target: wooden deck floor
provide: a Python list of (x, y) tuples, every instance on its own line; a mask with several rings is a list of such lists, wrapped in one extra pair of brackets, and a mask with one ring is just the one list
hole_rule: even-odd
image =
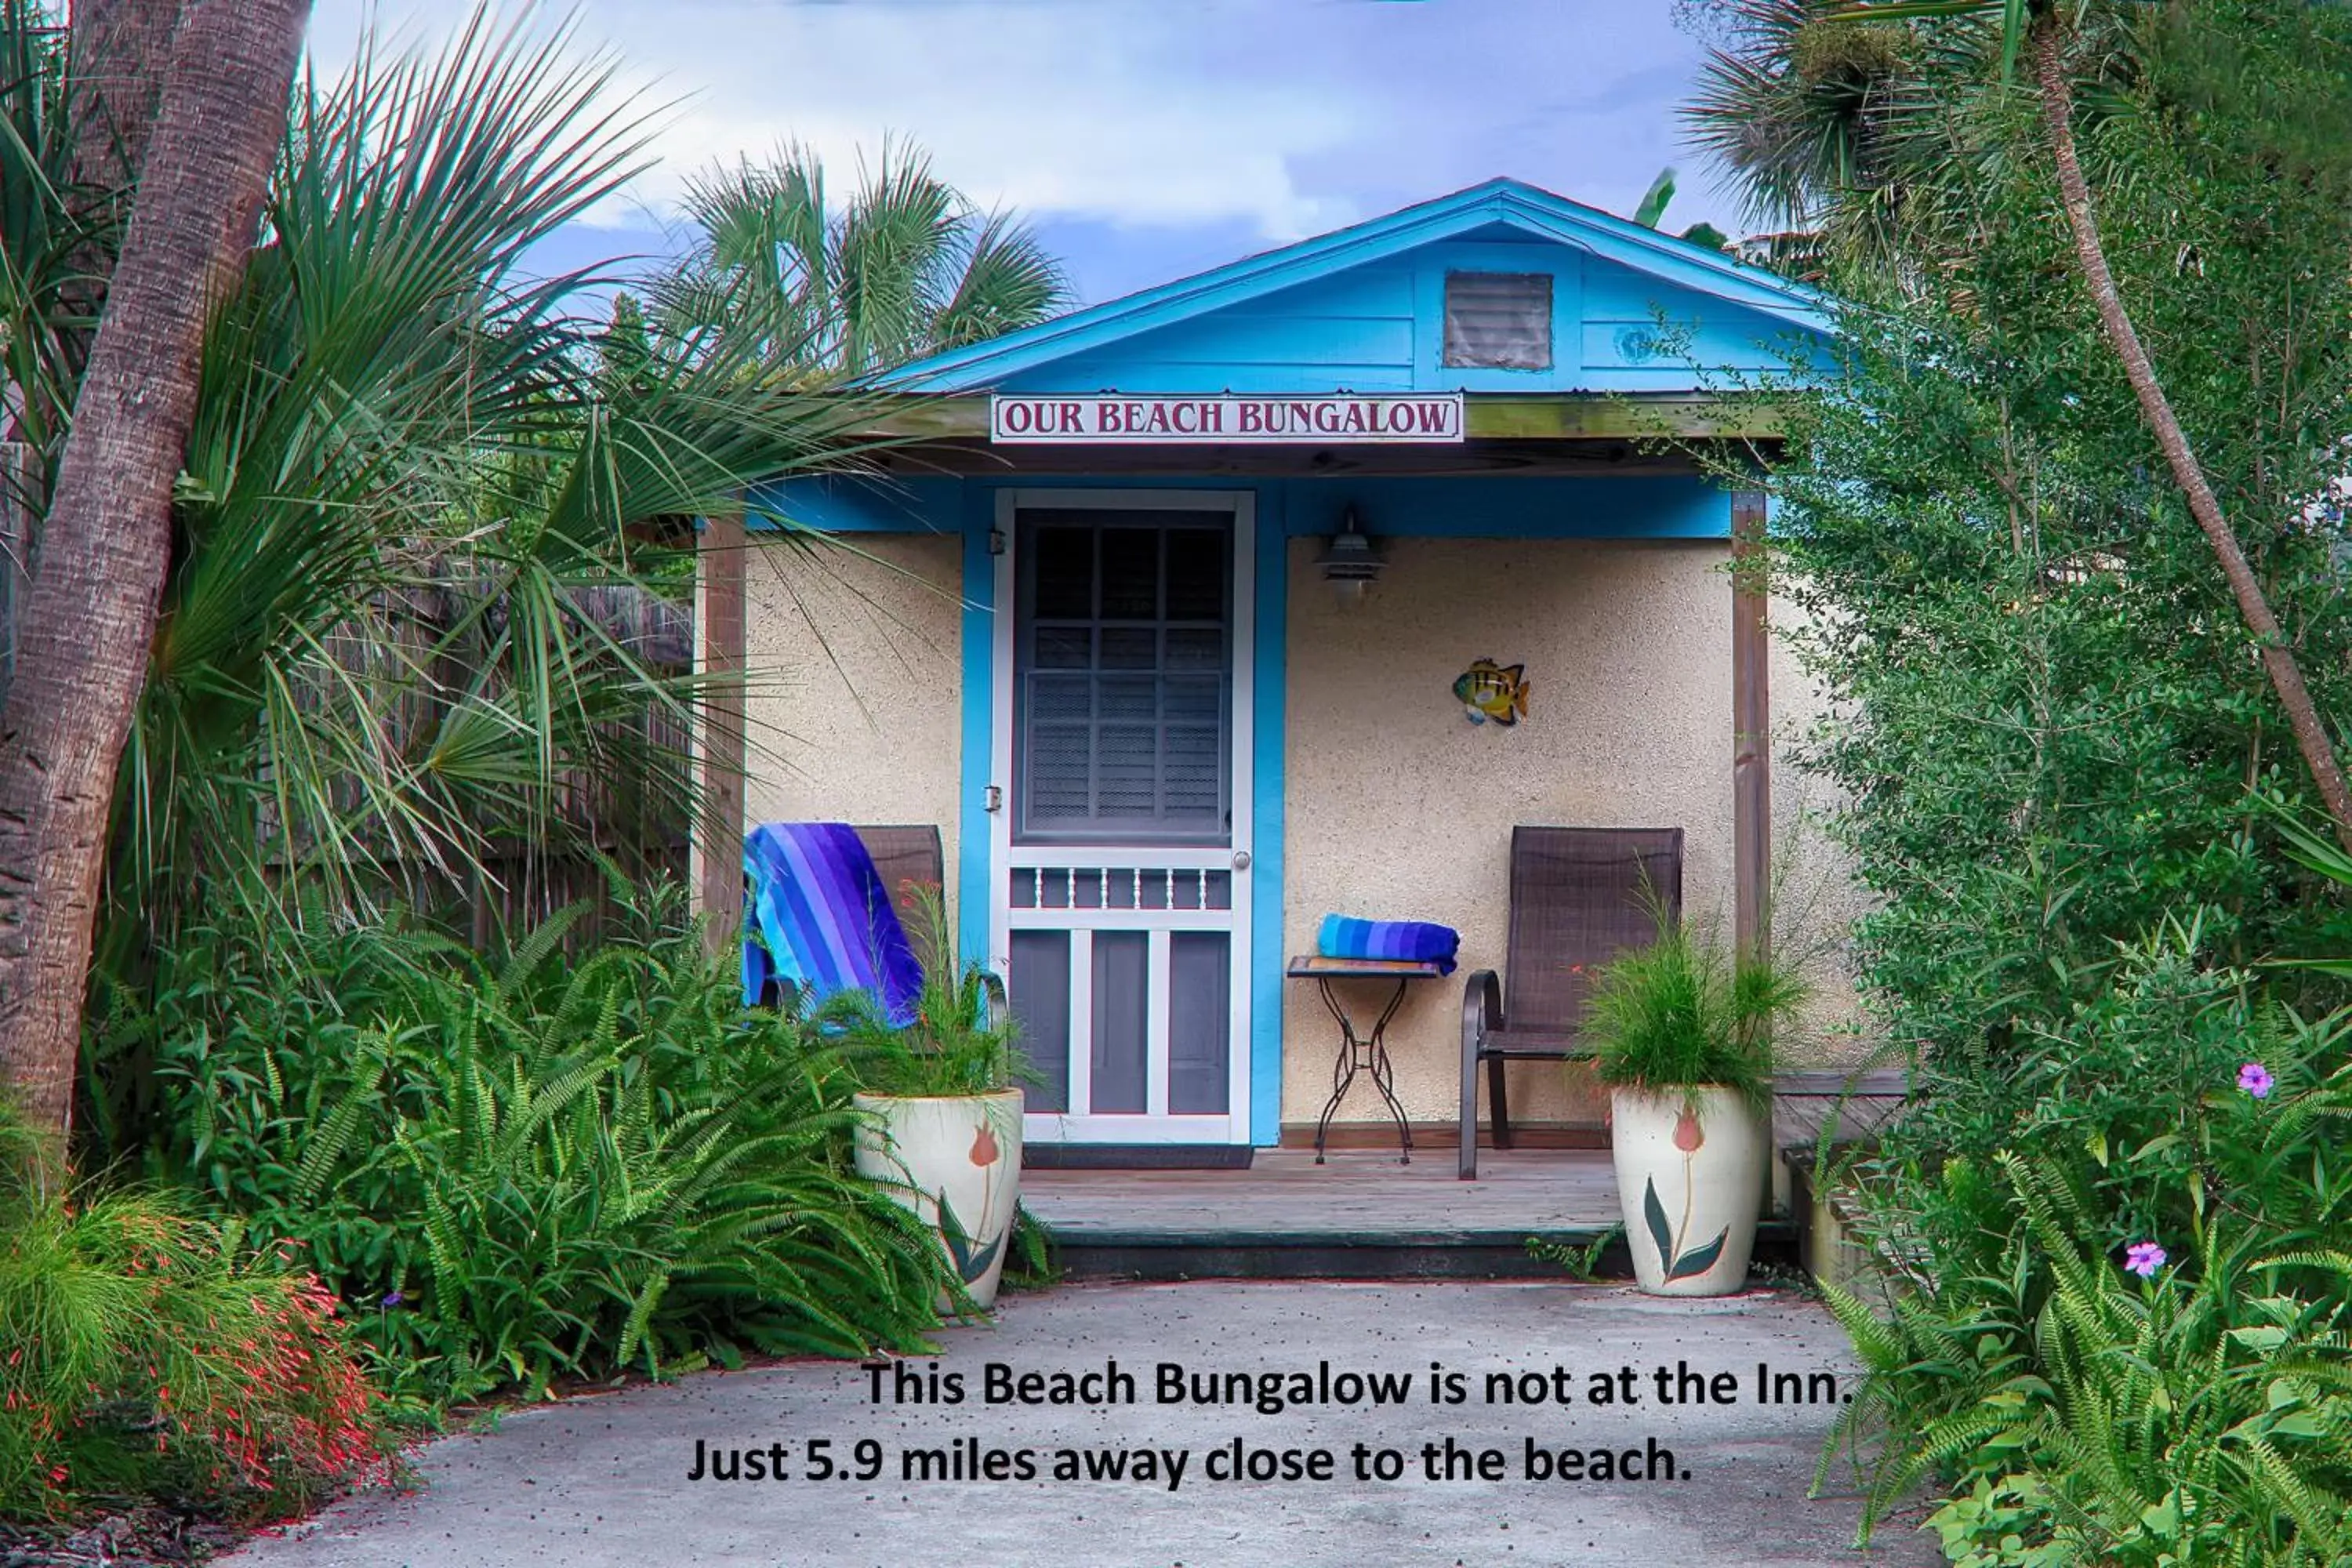
[(1203, 1240), (1340, 1244), (1374, 1238), (1394, 1245), (1435, 1245), (1500, 1238), (1516, 1247), (1530, 1235), (1604, 1230), (1620, 1218), (1609, 1153), (1599, 1151), (1481, 1151), (1479, 1181), (1459, 1181), (1454, 1150), (1434, 1150), (1402, 1166), (1392, 1152), (1334, 1152), (1321, 1167), (1307, 1150), (1261, 1149), (1248, 1170), (1026, 1170), (1023, 1175), (1023, 1194), (1031, 1209), (1064, 1239), (1101, 1243), (1184, 1237)]
[[(1621, 1223), (1610, 1158), (1604, 1151), (1482, 1152), (1479, 1181), (1460, 1182), (1453, 1150), (1431, 1150), (1408, 1167), (1375, 1152), (1337, 1152), (1319, 1168), (1307, 1150), (1260, 1150), (1249, 1170), (1133, 1171), (1029, 1170), (1024, 1173), (1024, 1200), (1054, 1234), (1056, 1261), (1069, 1277), (1166, 1279), (1204, 1278), (1350, 1279), (1559, 1277), (1559, 1265), (1530, 1255), (1527, 1241), (1537, 1237), (1579, 1244), (1594, 1240)], [(1631, 1272), (1620, 1241), (1600, 1259), (1602, 1272)]]
[[(1598, 1239), (1622, 1223), (1610, 1154), (1600, 1150), (1481, 1150), (1478, 1181), (1459, 1181), (1455, 1149), (1437, 1146), (1402, 1166), (1391, 1151), (1339, 1151), (1319, 1167), (1307, 1149), (1259, 1149), (1249, 1169), (1144, 1170), (1025, 1169), (1023, 1173), (1024, 1202), (1054, 1235), (1061, 1266), (1074, 1278), (1259, 1278), (1558, 1277), (1559, 1268), (1527, 1252), (1531, 1237), (1580, 1245)], [(1824, 1123), (1834, 1118), (1843, 1137), (1869, 1130), (1901, 1103), (1900, 1075), (1784, 1074), (1775, 1116), (1777, 1144), (1807, 1160)], [(1757, 1236), (1759, 1259), (1790, 1262), (1796, 1257), (1796, 1227), (1787, 1220), (1767, 1220)], [(1631, 1272), (1621, 1240), (1600, 1257), (1601, 1272)]]

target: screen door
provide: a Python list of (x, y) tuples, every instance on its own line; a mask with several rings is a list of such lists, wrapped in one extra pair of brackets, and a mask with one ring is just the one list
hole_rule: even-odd
[(1026, 1138), (1045, 1143), (1247, 1142), (1247, 1005), (1252, 510), (1249, 496), (1196, 492), (1028, 491), (1000, 497), (997, 623), (992, 947), (1007, 982), (1030, 1068)]

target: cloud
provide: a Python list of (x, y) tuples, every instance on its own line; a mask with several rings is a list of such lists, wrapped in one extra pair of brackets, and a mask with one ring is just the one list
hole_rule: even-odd
[[(983, 205), (1126, 225), (1188, 226), (1244, 220), (1270, 243), (1302, 237), (1363, 216), (1343, 201), (1302, 191), (1295, 161), (1339, 149), (1364, 134), (1366, 106), (1343, 89), (1277, 73), (1223, 70), (1205, 49), (1201, 8), (1104, 0), (1016, 0), (1003, 4), (751, 4), (731, 0), (590, 0), (578, 13), (583, 43), (612, 42), (623, 63), (617, 80), (650, 102), (684, 99), (662, 119), (652, 147), (662, 164), (590, 217), (611, 226), (643, 226), (647, 212), (666, 215), (693, 172), (795, 141), (815, 149), (838, 181), (890, 137), (919, 141), (940, 174)], [(352, 50), (362, 14), (357, 0), (319, 0), (311, 46), (322, 73), (338, 69)], [(466, 16), (467, 0), (394, 0), (379, 12), (400, 36), (436, 44)], [(1256, 7), (1210, 6), (1239, 21)]]
[[(1684, 179), (1667, 222), (1676, 231), (1705, 217), (1731, 229), (1736, 205), (1705, 161), (1684, 155), (1674, 113), (1703, 52), (1659, 0), (572, 0), (581, 47), (608, 47), (641, 108), (667, 104), (651, 149), (660, 165), (566, 232), (565, 258), (646, 246), (693, 174), (797, 141), (817, 151), (835, 182), (845, 185), (888, 136), (923, 144), (939, 174), (984, 205), (1015, 209), (1050, 238), (1087, 299), (1102, 299), (1507, 174), (1618, 213), (1630, 212), (1662, 164), (1680, 163)], [(465, 19), (474, 0), (373, 0), (394, 38), (436, 46)], [(350, 58), (368, 0), (315, 0), (313, 58), (330, 73)]]

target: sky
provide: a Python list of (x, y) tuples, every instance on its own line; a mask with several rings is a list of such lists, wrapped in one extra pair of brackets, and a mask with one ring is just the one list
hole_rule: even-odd
[[(1704, 47), (1677, 26), (1668, 0), (579, 0), (539, 14), (551, 23), (571, 16), (579, 46), (614, 51), (616, 91), (658, 110), (651, 150), (660, 163), (539, 251), (550, 270), (676, 247), (675, 199), (691, 174), (798, 142), (816, 151), (837, 183), (891, 140), (927, 148), (936, 171), (984, 207), (1017, 212), (1063, 261), (1082, 303), (1109, 299), (1506, 174), (1617, 213), (1630, 213), (1662, 166), (1683, 171), (1664, 226), (1677, 231), (1703, 219), (1736, 234), (1736, 205), (1679, 143), (1675, 107), (1688, 93)], [(340, 72), (371, 17), (381, 38), (435, 47), (465, 19), (474, 0), (316, 0), (310, 49), (322, 76)]]

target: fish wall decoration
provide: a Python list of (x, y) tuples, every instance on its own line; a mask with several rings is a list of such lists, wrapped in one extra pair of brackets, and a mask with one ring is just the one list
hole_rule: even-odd
[(1501, 727), (1513, 727), (1527, 715), (1529, 683), (1524, 679), (1524, 665), (1500, 666), (1490, 658), (1479, 658), (1454, 682), (1453, 694), (1463, 703), (1466, 716), (1473, 724), (1485, 724), (1490, 721)]

